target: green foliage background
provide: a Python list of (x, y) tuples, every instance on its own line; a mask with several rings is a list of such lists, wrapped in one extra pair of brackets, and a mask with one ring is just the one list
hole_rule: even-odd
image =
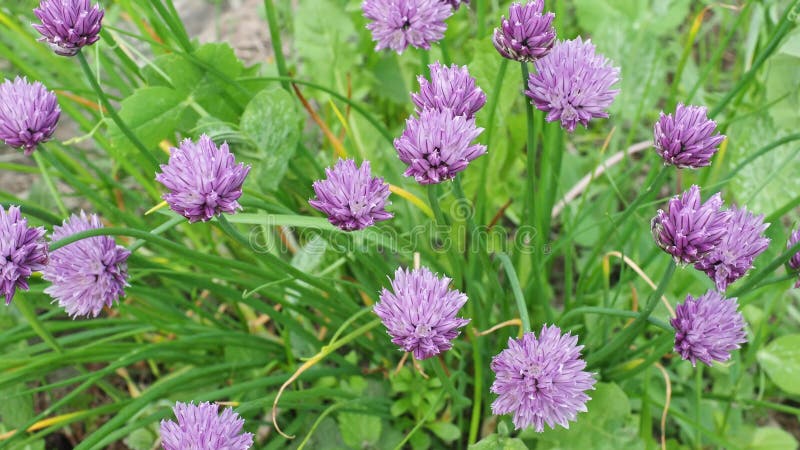
[[(53, 56), (31, 27), (33, 0), (0, 4), (0, 74), (39, 80), (58, 93), (64, 119), (76, 133), (40, 147), (41, 167), (0, 161), (0, 169), (39, 176), (25, 199), (0, 191), (0, 203), (20, 205), (32, 222), (50, 228), (63, 219), (59, 203), (99, 213), (118, 234), (118, 242), (136, 249), (130, 260), (131, 285), (126, 300), (93, 320), (71, 320), (43, 294), (44, 282), (38, 276), (0, 315), (0, 449), (51, 449), (62, 435), (79, 448), (158, 448), (158, 421), (171, 417), (174, 401), (230, 401), (257, 437), (256, 448), (304, 448), (647, 449), (660, 447), (664, 409), (666, 448), (797, 449), (800, 390), (800, 321), (793, 275), (783, 268), (787, 235), (797, 225), (800, 98), (800, 32), (796, 0), (743, 0), (732, 4), (683, 0), (550, 0), (560, 38), (587, 37), (622, 70), (621, 92), (606, 119), (566, 136), (555, 123), (543, 125), (538, 192), (532, 195), (526, 171), (526, 115), (518, 69), (498, 56), (489, 39), (510, 1), (476, 0), (450, 17), (445, 40), (429, 52), (375, 52), (357, 0), (268, 1), (257, 12), (267, 28), (267, 8), (271, 8), (286, 57), (246, 64), (225, 42), (201, 44), (188, 35), (171, 0), (108, 1), (101, 41), (83, 51), (85, 62)], [(648, 221), (668, 198), (694, 183), (707, 195), (719, 189), (726, 200), (767, 216), (772, 243), (749, 276), (731, 286), (748, 324), (748, 343), (726, 364), (697, 370), (670, 352), (673, 338), (663, 306), (615, 352), (602, 353), (654, 292), (644, 280), (609, 252), (625, 254), (658, 284), (671, 261), (653, 244)], [(535, 330), (547, 321), (577, 334), (599, 382), (585, 413), (568, 429), (515, 433), (508, 417), (492, 417), (489, 362), (519, 330), (511, 326), (479, 338), (475, 332), (519, 316), (509, 277), (518, 276)], [(401, 175), (404, 169), (391, 146), (413, 108), (409, 97), (424, 62), (446, 59), (467, 66), (489, 98), (477, 119), (490, 154), (475, 161), (461, 177), (468, 214), (452, 182), (430, 192)], [(398, 266), (410, 266), (417, 252), (423, 264), (449, 276), (471, 297), (464, 314), (473, 321), (444, 359), (422, 363), (426, 378), (409, 363), (395, 372), (400, 356), (369, 309)], [(220, 223), (190, 224), (165, 209), (144, 214), (161, 201), (155, 162), (166, 162), (164, 147), (203, 133), (230, 144), (237, 158), (253, 165), (241, 202), (245, 211), (229, 217), (232, 229)], [(394, 219), (362, 232), (343, 234), (307, 205), (312, 184), (335, 159), (335, 145), (310, 116), (297, 91), (353, 159), (371, 161), (374, 172), (421, 200), (423, 207), (393, 194)], [(576, 183), (612, 155), (652, 139), (652, 126), (660, 111), (671, 111), (678, 102), (707, 105), (728, 138), (709, 169), (678, 173), (664, 168), (652, 149), (631, 155), (599, 176), (552, 221), (550, 210)], [(457, 252), (471, 223), (487, 225), (495, 218), (504, 235), (491, 235), (490, 248), (508, 253), (515, 271), (505, 271), (495, 252)], [(706, 276), (686, 267), (661, 287), (672, 305), (713, 288)], [(315, 361), (281, 396), (276, 420), (294, 441), (278, 436), (270, 416), (279, 389), (311, 357)], [(438, 230), (426, 210), (428, 194), (438, 200), (452, 226)], [(90, 79), (96, 79), (121, 121), (103, 109)], [(518, 230), (534, 226), (533, 241), (521, 250)], [(60, 187), (53, 193), (40, 181), (50, 178)], [(666, 182), (647, 190), (666, 169)], [(440, 249), (448, 239), (456, 250)]]

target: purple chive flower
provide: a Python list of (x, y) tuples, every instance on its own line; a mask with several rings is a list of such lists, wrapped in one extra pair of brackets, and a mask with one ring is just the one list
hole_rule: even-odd
[(704, 272), (714, 281), (718, 291), (725, 291), (728, 285), (740, 278), (751, 268), (755, 258), (767, 248), (770, 240), (763, 235), (769, 224), (763, 224), (763, 215), (755, 216), (744, 208), (740, 209), (734, 207), (727, 213), (731, 216), (726, 227), (726, 231), (718, 245), (705, 255), (695, 264), (695, 268)]
[(372, 32), (373, 40), (377, 42), (376, 51), (388, 48), (401, 54), (410, 45), (417, 48), (428, 50), (431, 44), (442, 39), (446, 28), (445, 20), (452, 14), (453, 10), (448, 2), (437, 0), (365, 0), (362, 5), (364, 16), (371, 21), (366, 27)]
[(243, 433), (244, 420), (230, 408), (225, 408), (220, 416), (218, 405), (205, 402), (198, 405), (177, 402), (173, 410), (178, 422), (162, 420), (160, 424), (160, 433), (164, 450), (248, 450), (253, 444), (253, 433)]
[(442, 66), (437, 62), (428, 66), (431, 74), (431, 82), (421, 75), (417, 78), (420, 85), (420, 93), (412, 93), (412, 99), (417, 108), (417, 114), (426, 109), (442, 110), (447, 109), (451, 110), (453, 115), (464, 116), (469, 119), (473, 118), (476, 112), (483, 107), (486, 101), (486, 95), (476, 84), (475, 79), (470, 75), (466, 66)]
[(406, 128), (401, 137), (394, 140), (394, 145), (401, 160), (408, 165), (408, 169), (404, 172), (404, 176), (412, 176), (421, 184), (435, 184), (452, 178), (467, 167), (469, 162), (486, 153), (486, 146), (470, 143), (484, 130), (475, 126), (475, 120), (460, 116), (453, 116), (449, 110), (424, 109), (417, 118), (412, 116), (407, 119)]
[[(788, 263), (790, 268), (797, 272), (800, 272), (800, 250), (791, 257)], [(793, 231), (787, 245), (787, 249), (791, 249), (794, 245), (800, 242), (800, 229)], [(794, 285), (795, 288), (800, 288), (800, 279)]]
[(572, 133), (579, 122), (586, 127), (592, 118), (608, 118), (607, 110), (620, 90), (610, 89), (619, 79), (620, 68), (611, 66), (611, 61), (600, 54), (595, 54), (595, 47), (590, 40), (584, 41), (579, 37), (573, 40), (557, 42), (550, 53), (535, 62), (536, 72), (530, 75), (526, 94), (537, 108), (548, 113), (546, 117), (548, 122), (560, 120), (563, 128)]
[(18, 206), (10, 206), (7, 211), (0, 204), (0, 298), (4, 296), (6, 300), (6, 305), (10, 304), (17, 288), (24, 290), (29, 290), (27, 280), (32, 273), (44, 269), (48, 259), (47, 246), (44, 240), (45, 231), (43, 227), (28, 227), (27, 219), (22, 217)]
[[(90, 316), (97, 317), (104, 306), (111, 307), (114, 301), (124, 296), (124, 288), (128, 286), (127, 259), (131, 252), (116, 243), (112, 236), (96, 236), (79, 240), (51, 252), (49, 263), (42, 272), (44, 279), (53, 284), (43, 291), (54, 298), (66, 311), (68, 315), (74, 318), (80, 316)], [(96, 214), (86, 215), (82, 210), (79, 216), (74, 214), (63, 222), (63, 226), (56, 226), (51, 236), (51, 243), (84, 231), (104, 227)]]
[(28, 83), (25, 78), (16, 77), (13, 82), (7, 79), (0, 85), (0, 137), (8, 146), (23, 149), (26, 155), (31, 155), (39, 143), (48, 141), (54, 133), (61, 111), (55, 94), (44, 87), (40, 82)]
[(84, 47), (93, 44), (98, 41), (104, 12), (98, 5), (92, 6), (90, 0), (42, 0), (38, 8), (33, 9), (34, 14), (40, 19), (41, 24), (33, 24), (34, 28), (43, 36), (42, 40), (48, 42), (52, 50), (57, 54), (63, 56), (74, 56)]
[(521, 339), (509, 339), (507, 348), (493, 358), (491, 368), (496, 377), (490, 391), (499, 396), (492, 404), (492, 412), (497, 415), (513, 413), (514, 428), (519, 429), (533, 426), (536, 432), (543, 432), (545, 423), (552, 429), (557, 425), (568, 428), (568, 422), (576, 420), (577, 413), (587, 411), (586, 402), (591, 398), (584, 392), (594, 388), (595, 381), (591, 373), (584, 371), (586, 364), (580, 356), (581, 345), (577, 345), (577, 336), (573, 336), (568, 332), (564, 335), (556, 325), (548, 327), (544, 325), (538, 339), (533, 332), (525, 333)]
[(524, 4), (514, 3), (509, 7), (509, 18), (502, 18), (500, 27), (495, 28), (493, 35), (493, 43), (499, 53), (505, 58), (523, 62), (530, 62), (535, 61), (549, 53), (554, 44), (556, 37), (556, 32), (551, 23), (555, 16), (551, 11), (543, 14), (544, 0), (533, 0)]
[(470, 0), (439, 0), (442, 2), (450, 5), (454, 10), (458, 10), (462, 4), (467, 5), (468, 5)]
[(384, 288), (380, 295), (380, 301), (374, 306), (374, 310), (386, 327), (393, 343), (401, 347), (404, 351), (413, 352), (415, 359), (425, 359), (449, 350), (452, 346), (452, 342), (459, 334), (459, 329), (468, 323), (469, 319), (457, 318), (457, 314), (467, 301), (467, 296), (459, 291), (450, 289), (451, 278), (439, 277), (426, 268), (410, 270), (398, 268), (391, 283), (393, 292)]
[(387, 199), (390, 194), (388, 183), (384, 182), (383, 178), (372, 177), (369, 161), (364, 161), (359, 169), (351, 159), (344, 160), (340, 159), (333, 168), (326, 168), (326, 179), (313, 182), (313, 188), (318, 198), (309, 201), (311, 206), (327, 214), (330, 223), (346, 231), (360, 230), (370, 226), (376, 222), (390, 219), (394, 216), (385, 210)]
[(162, 196), (173, 211), (188, 218), (190, 222), (207, 221), (217, 215), (224, 213), (233, 214), (241, 207), (237, 201), (242, 193), (242, 185), (251, 167), (242, 163), (236, 164), (234, 155), (230, 153), (227, 142), (217, 147), (208, 135), (202, 134), (197, 143), (187, 138), (181, 142), (179, 148), (171, 148), (168, 164), (160, 166), (162, 173), (157, 174), (155, 179), (171, 191)]
[(681, 168), (689, 168), (693, 169), (710, 165), (710, 159), (717, 152), (719, 144), (726, 138), (716, 131), (716, 122), (707, 118), (707, 109), (703, 107), (678, 104), (675, 115), (661, 113), (659, 118), (654, 127), (655, 147), (657, 152), (664, 160), (666, 165), (671, 165)]
[(676, 316), (670, 322), (676, 333), (674, 350), (685, 360), (689, 360), (695, 367), (697, 359), (709, 366), (715, 361), (723, 362), (729, 360), (731, 351), (740, 348), (740, 344), (746, 342), (743, 317), (737, 310), (738, 304), (736, 298), (725, 299), (719, 292), (709, 290), (706, 294), (696, 299), (689, 295), (683, 304), (679, 304), (676, 308)]
[(728, 213), (719, 210), (723, 204), (720, 193), (716, 193), (703, 204), (701, 200), (700, 190), (696, 185), (692, 185), (690, 189), (680, 196), (675, 196), (669, 201), (667, 212), (659, 209), (657, 215), (651, 220), (651, 230), (657, 243), (663, 250), (672, 255), (678, 264), (692, 264), (698, 262), (702, 256), (715, 247), (721, 240), (727, 229)]

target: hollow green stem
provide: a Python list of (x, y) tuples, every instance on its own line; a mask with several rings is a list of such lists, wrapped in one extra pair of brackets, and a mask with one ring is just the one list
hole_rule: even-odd
[(477, 28), (477, 36), (480, 40), (483, 38), (486, 32), (486, 23), (487, 5), (489, 0), (476, 0), (476, 4)]
[(702, 425), (702, 413), (701, 408), (703, 380), (703, 366), (701, 365), (695, 369), (695, 392), (694, 404), (695, 414), (694, 418), (695, 424), (695, 449), (703, 449), (702, 440), (702, 434), (699, 427)]
[(503, 266), (510, 283), (522, 324), (523, 332), (531, 332), (531, 325), (527, 306), (515, 271), (512, 263), (508, 256), (504, 253), (500, 252), (497, 256)]
[[(534, 116), (533, 106), (529, 100), (525, 97), (525, 105), (527, 122), (527, 168), (526, 179), (527, 183), (526, 198), (527, 224), (534, 227), (536, 223), (536, 209), (534, 205), (536, 186), (537, 135), (539, 134), (538, 124)], [(527, 88), (529, 75), (528, 64), (525, 62), (520, 62), (522, 75), (523, 93)]]
[[(182, 216), (176, 216), (171, 218), (166, 222), (150, 231), (150, 234), (159, 235), (165, 231), (166, 231), (181, 223), (186, 222), (186, 219)], [(146, 243), (146, 241), (141, 239), (137, 239), (133, 244), (128, 247), (128, 250), (133, 253), (134, 252)]]
[(59, 343), (55, 339), (50, 332), (45, 329), (29, 302), (27, 298), (17, 298), (14, 302), (14, 304), (37, 335), (52, 348), (55, 352), (60, 354), (63, 353), (63, 349)]
[[(489, 116), (486, 126), (486, 138), (485, 143), (490, 152), (493, 150), (493, 138), (496, 125), (495, 119), (501, 90), (509, 62), (507, 58), (502, 58), (500, 66), (497, 72), (487, 107)], [(476, 203), (479, 209), (475, 212), (480, 221), (485, 220), (485, 205), (487, 202), (483, 200), (488, 197), (488, 185), (487, 181), (489, 168), (489, 161), (483, 161), (481, 165), (480, 183), (479, 186), (484, 187), (478, 191), (479, 198)]]
[[(277, 15), (273, 0), (264, 0), (264, 4), (270, 33), (270, 37), (278, 72), (281, 77), (288, 77), (288, 72), (282, 46), (280, 30), (278, 23)], [(283, 88), (291, 93), (291, 89), (288, 81), (284, 80), (281, 80), (281, 84)]]
[[(437, 235), (441, 230), (450, 230), (449, 225), (445, 218), (440, 206), (438, 192), (439, 192), (437, 183), (429, 185), (427, 190), (430, 207), (434, 214), (434, 220), (435, 222), (434, 231)], [(463, 279), (463, 275), (461, 270), (459, 270), (459, 265), (456, 245), (451, 245), (446, 251), (447, 256), (451, 265), (451, 269), (454, 276), (456, 285), (460, 286)]]
[(445, 65), (449, 65), (451, 61), (451, 57), (450, 55), (449, 48), (446, 42), (446, 39), (442, 39), (439, 43), (441, 52), (442, 54), (442, 61)]
[[(477, 342), (473, 347), (474, 382), (472, 410), (471, 414), (469, 434), (468, 439), (469, 444), (474, 444), (477, 440), (482, 412), (483, 375), (483, 358), (479, 351), (475, 351), (478, 347)], [(473, 341), (477, 341), (477, 337), (473, 337)]]
[[(43, 180), (48, 190), (55, 201), (61, 215), (65, 217), (69, 215), (68, 211), (63, 202), (59, 193), (54, 184), (47, 168), (44, 163), (41, 156), (38, 152), (34, 150), (33, 157), (38, 167)], [(43, 148), (39, 149), (43, 151)]]
[[(618, 310), (616, 309), (600, 307), (578, 307), (570, 310), (561, 317), (558, 322), (565, 325), (574, 317), (583, 314), (595, 314), (636, 319), (641, 316), (641, 313), (633, 311)], [(672, 332), (673, 330), (669, 324), (654, 318), (648, 316), (647, 321), (653, 325), (666, 331)]]
[(249, 240), (244, 236), (229, 222), (224, 214), (219, 214), (216, 219), (218, 224), (223, 231), (230, 236), (240, 244), (247, 248), (251, 247)]

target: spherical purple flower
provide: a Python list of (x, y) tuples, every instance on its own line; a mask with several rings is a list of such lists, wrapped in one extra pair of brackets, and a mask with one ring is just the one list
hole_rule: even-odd
[(59, 55), (66, 56), (74, 56), (85, 46), (91, 45), (98, 41), (104, 12), (98, 5), (92, 6), (90, 0), (41, 0), (39, 7), (33, 10), (34, 14), (40, 19), (41, 24), (33, 24), (34, 28), (43, 36), (42, 40), (47, 41), (54, 52)]
[(509, 18), (502, 18), (500, 27), (495, 28), (493, 35), (493, 43), (499, 53), (504, 57), (508, 59), (525, 62), (535, 61), (549, 53), (554, 44), (556, 37), (556, 32), (552, 25), (554, 15), (551, 11), (543, 14), (544, 0), (532, 0), (524, 4), (514, 3), (509, 7)]
[(386, 327), (393, 343), (401, 347), (404, 351), (412, 352), (416, 359), (426, 359), (448, 350), (452, 347), (452, 341), (460, 334), (458, 329), (469, 323), (469, 319), (457, 318), (457, 314), (467, 301), (467, 296), (459, 291), (450, 289), (451, 278), (440, 277), (423, 267), (411, 271), (398, 268), (391, 283), (393, 292), (384, 288), (380, 295), (380, 302), (374, 306), (374, 310)]
[(714, 281), (718, 291), (725, 291), (728, 285), (740, 278), (751, 268), (755, 258), (767, 248), (770, 240), (763, 235), (769, 224), (763, 224), (763, 215), (755, 216), (744, 208), (740, 209), (733, 207), (728, 213), (731, 217), (726, 226), (726, 231), (719, 243), (695, 264), (695, 268), (704, 272)]
[(557, 424), (565, 428), (569, 427), (568, 421), (576, 421), (577, 412), (586, 412), (586, 402), (591, 398), (584, 392), (594, 388), (595, 381), (591, 373), (584, 371), (586, 364), (580, 357), (580, 350), (584, 347), (577, 344), (577, 336), (573, 336), (568, 332), (564, 335), (556, 325), (548, 327), (544, 325), (538, 339), (533, 332), (525, 333), (521, 339), (509, 339), (507, 348), (493, 358), (491, 368), (496, 377), (490, 391), (499, 396), (492, 404), (492, 410), (495, 415), (512, 414), (516, 430), (533, 426), (537, 432), (543, 432), (545, 423), (552, 429)]
[(466, 66), (459, 67), (455, 65), (449, 67), (443, 66), (437, 62), (429, 66), (431, 77), (430, 83), (423, 75), (417, 78), (420, 85), (420, 93), (412, 93), (412, 99), (417, 108), (417, 114), (426, 109), (442, 110), (449, 109), (455, 116), (464, 116), (469, 119), (473, 118), (476, 112), (483, 107), (486, 101), (486, 95), (476, 84), (475, 79), (470, 75)]
[(437, 0), (364, 0), (362, 7), (364, 16), (371, 21), (366, 27), (372, 32), (373, 40), (377, 42), (375, 51), (388, 48), (401, 54), (409, 45), (426, 50), (430, 48), (431, 43), (441, 40), (446, 29), (445, 19), (452, 15), (453, 10), (448, 2)]
[(243, 433), (244, 420), (230, 408), (226, 408), (220, 416), (218, 405), (205, 402), (198, 405), (177, 402), (173, 410), (178, 422), (162, 420), (160, 424), (160, 433), (164, 450), (248, 450), (253, 444), (253, 433)]
[(52, 137), (59, 119), (61, 111), (55, 94), (44, 87), (40, 82), (28, 83), (26, 79), (17, 77), (13, 82), (7, 79), (0, 85), (0, 137), (8, 146), (23, 149), (26, 155), (31, 155), (39, 143), (48, 141)]
[(677, 316), (669, 321), (676, 332), (674, 349), (685, 360), (689, 360), (695, 367), (697, 359), (711, 367), (713, 360), (723, 362), (729, 360), (731, 350), (740, 348), (740, 344), (746, 342), (746, 335), (744, 329), (744, 319), (737, 310), (738, 304), (736, 298), (726, 299), (718, 292), (709, 290), (706, 294), (696, 299), (689, 295), (684, 303), (677, 306), (675, 312)]
[(723, 203), (720, 193), (716, 193), (703, 204), (701, 200), (700, 190), (696, 185), (692, 185), (690, 189), (681, 196), (675, 196), (669, 201), (667, 212), (659, 209), (657, 215), (651, 220), (651, 230), (657, 243), (663, 250), (672, 255), (677, 263), (692, 264), (698, 262), (702, 256), (716, 246), (721, 240), (727, 229), (728, 214), (720, 210)]
[[(79, 240), (51, 252), (49, 263), (42, 272), (44, 279), (53, 284), (43, 291), (54, 298), (66, 311), (68, 315), (74, 318), (78, 316), (90, 316), (97, 317), (104, 306), (111, 307), (114, 301), (125, 295), (124, 288), (128, 286), (127, 259), (131, 252), (116, 243), (112, 236), (96, 236)], [(86, 215), (82, 210), (79, 216), (74, 214), (63, 222), (63, 226), (56, 226), (51, 236), (51, 243), (86, 230), (104, 228), (96, 214)]]
[(469, 0), (439, 0), (442, 2), (450, 5), (454, 10), (458, 10), (462, 4), (467, 5), (469, 4)]
[(412, 116), (406, 120), (406, 128), (400, 138), (394, 140), (394, 145), (401, 160), (409, 166), (404, 176), (412, 176), (421, 184), (435, 184), (452, 178), (467, 167), (469, 162), (486, 153), (486, 146), (470, 143), (484, 130), (475, 126), (475, 120), (460, 116), (453, 116), (449, 110), (424, 109), (417, 118)]
[(24, 290), (29, 288), (27, 281), (33, 272), (44, 269), (48, 259), (47, 252), (47, 246), (44, 240), (45, 231), (43, 227), (28, 227), (27, 219), (22, 217), (18, 206), (10, 206), (7, 211), (0, 204), (0, 298), (5, 296), (7, 306), (12, 300), (17, 288)]
[(190, 222), (207, 221), (217, 215), (224, 213), (234, 214), (240, 207), (238, 200), (242, 193), (242, 186), (251, 166), (242, 163), (236, 164), (234, 155), (230, 153), (227, 143), (224, 143), (218, 148), (208, 135), (202, 134), (197, 143), (187, 138), (181, 142), (179, 148), (171, 148), (168, 164), (160, 166), (162, 173), (157, 174), (155, 179), (169, 189), (169, 193), (162, 195), (172, 210), (188, 218)]
[(326, 168), (326, 179), (313, 182), (313, 188), (318, 198), (309, 201), (311, 206), (325, 213), (332, 224), (346, 231), (360, 230), (370, 226), (376, 222), (390, 219), (394, 216), (385, 210), (387, 199), (390, 194), (388, 183), (384, 182), (383, 178), (372, 177), (369, 161), (364, 161), (359, 169), (351, 159), (344, 160), (340, 159), (333, 168)]
[(696, 106), (686, 106), (678, 104), (675, 115), (666, 115), (662, 112), (654, 127), (655, 147), (657, 152), (664, 160), (666, 165), (671, 165), (681, 168), (689, 168), (693, 169), (710, 165), (710, 159), (716, 152), (720, 143), (726, 138), (716, 131), (716, 122), (707, 118), (707, 108)]
[[(800, 250), (791, 257), (788, 263), (790, 268), (797, 272), (800, 272)], [(787, 249), (791, 249), (794, 245), (800, 242), (800, 229), (793, 231), (787, 245)], [(800, 279), (794, 285), (795, 288), (800, 288)]]
[(611, 66), (611, 61), (599, 54), (595, 54), (595, 47), (590, 40), (584, 41), (579, 37), (573, 40), (557, 42), (550, 53), (535, 62), (537, 72), (530, 75), (526, 94), (537, 108), (548, 113), (546, 117), (548, 122), (560, 120), (563, 128), (572, 133), (579, 122), (586, 127), (592, 118), (608, 118), (607, 110), (620, 90), (610, 89), (619, 79), (620, 68)]

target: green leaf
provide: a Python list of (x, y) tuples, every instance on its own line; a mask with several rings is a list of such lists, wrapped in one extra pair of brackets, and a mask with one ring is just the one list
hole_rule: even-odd
[(766, 90), (766, 103), (773, 104), (768, 111), (776, 126), (783, 129), (794, 130), (800, 118), (800, 79), (797, 75), (798, 67), (800, 63), (800, 29), (796, 29), (786, 37), (784, 42), (773, 57), (769, 60), (766, 72), (765, 86)]
[(410, 439), (411, 446), (413, 450), (422, 450), (430, 448), (431, 444), (431, 440), (430, 436), (426, 433), (422, 432), (418, 432), (413, 435)]
[[(597, 47), (597, 51), (610, 59), (614, 66), (621, 67), (621, 81), (616, 85), (621, 91), (610, 108), (612, 120), (617, 117), (635, 121), (638, 110), (658, 112), (658, 98), (664, 94), (664, 90), (655, 87), (664, 73), (668, 71), (673, 58), (682, 51), (681, 42), (673, 37), (680, 35), (676, 28), (688, 20), (690, 0), (575, 0), (575, 10), (577, 19), (582, 28), (586, 29)], [(672, 45), (665, 45), (664, 36), (670, 36)]]
[[(305, 72), (315, 82), (333, 88), (340, 92), (346, 92), (346, 74), (354, 72), (360, 63), (361, 57), (355, 45), (358, 40), (358, 34), (350, 18), (344, 11), (343, 1), (317, 0), (312, 2), (300, 2), (294, 14), (294, 44), (296, 55), (306, 67), (313, 68)], [(316, 98), (325, 99), (327, 95), (320, 93), (315, 93)]]
[(156, 438), (150, 430), (146, 428), (140, 428), (132, 432), (124, 439), (124, 443), (132, 450), (149, 450), (153, 448)]
[[(187, 98), (179, 92), (163, 86), (155, 86), (138, 89), (130, 96), (121, 102), (120, 117), (137, 136), (148, 149), (155, 149), (161, 141), (173, 133), (188, 107), (184, 102)], [(112, 142), (115, 148), (125, 152), (125, 158), (133, 155), (132, 151), (119, 147), (123, 144), (129, 145), (128, 140), (116, 126), (112, 124), (110, 132)]]
[(294, 156), (300, 136), (300, 120), (293, 97), (281, 88), (268, 88), (258, 93), (247, 106), (241, 118), (240, 131), (256, 144), (257, 158), (251, 161), (255, 168), (248, 178), (255, 180), (263, 190), (275, 190), (286, 172), (289, 160)]
[(761, 349), (757, 352), (757, 360), (773, 382), (781, 389), (786, 392), (791, 394), (800, 395), (800, 334), (792, 334), (777, 338), (765, 347)]
[(491, 434), (475, 444), (468, 446), (469, 450), (527, 450), (528, 448), (522, 440), (518, 438), (503, 437), (497, 434)]
[[(241, 111), (236, 99), (242, 95), (223, 78), (233, 79), (243, 72), (243, 66), (227, 44), (205, 44), (192, 54), (202, 63), (197, 64), (184, 55), (172, 54), (160, 56), (142, 70), (149, 86), (138, 89), (130, 96), (122, 101), (119, 113), (121, 118), (148, 149), (155, 149), (163, 139), (172, 139), (177, 129), (192, 130), (199, 116), (210, 115), (224, 122), (237, 122)], [(129, 158), (140, 158), (133, 150), (132, 145), (116, 125), (110, 124), (110, 135), (116, 159), (125, 161)], [(213, 67), (213, 72), (206, 67)], [(239, 98), (240, 103), (246, 100)]]
[[(770, 214), (784, 204), (787, 200), (800, 195), (800, 178), (796, 176), (794, 169), (800, 161), (799, 143), (791, 142), (773, 150), (768, 154), (753, 161), (743, 168), (731, 182), (730, 192), (735, 195), (735, 199), (728, 196), (727, 201), (747, 205), (748, 209), (759, 214)], [(751, 116), (736, 123), (741, 125), (727, 127), (729, 141), (728, 150), (731, 166), (736, 166), (756, 150), (788, 134), (787, 130), (778, 128), (773, 124), (769, 115), (755, 110)]]
[(646, 447), (638, 434), (636, 421), (631, 412), (631, 408), (628, 398), (619, 386), (613, 383), (597, 383), (595, 391), (590, 393), (592, 399), (587, 404), (588, 412), (579, 414), (576, 422), (570, 424), (570, 429), (558, 428), (540, 434), (528, 429), (522, 433), (522, 437), (537, 439), (542, 448), (555, 449), (574, 449), (579, 448), (584, 450), (613, 448), (618, 450), (627, 449), (642, 449)]
[(299, 269), (309, 273), (314, 273), (324, 259), (325, 253), (328, 247), (327, 241), (317, 234), (312, 239), (295, 254), (292, 258), (291, 264)]
[(352, 448), (363, 448), (377, 444), (380, 438), (382, 425), (379, 417), (362, 414), (350, 413), (343, 412), (338, 414), (339, 430), (345, 443)]
[(451, 443), (457, 440), (461, 436), (461, 432), (459, 428), (455, 425), (451, 423), (445, 422), (435, 422), (427, 425), (427, 427), (439, 438), (443, 441), (447, 443)]
[(753, 435), (752, 441), (744, 448), (748, 450), (773, 450), (796, 449), (798, 446), (798, 441), (788, 432), (776, 427), (764, 427), (757, 429)]
[(191, 99), (209, 114), (224, 121), (235, 122), (238, 118), (240, 111), (235, 100), (247, 101), (239, 98), (241, 93), (226, 82), (225, 78), (233, 80), (244, 71), (244, 66), (227, 43), (210, 43), (200, 47), (192, 55), (201, 62), (197, 63), (184, 56), (177, 54), (162, 55), (142, 71), (151, 86), (162, 86), (171, 88), (180, 93), (184, 99)]
[(33, 398), (32, 394), (19, 395), (18, 393), (27, 387), (23, 385), (16, 385), (0, 390), (0, 398), (4, 399), (0, 404), (0, 415), (3, 419), (3, 423), (7, 426), (13, 429), (22, 426), (35, 415), (33, 405)]

